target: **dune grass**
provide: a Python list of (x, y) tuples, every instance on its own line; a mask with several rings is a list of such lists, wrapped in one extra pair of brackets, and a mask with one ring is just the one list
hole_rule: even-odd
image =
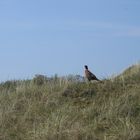
[(125, 71), (120, 75), (112, 79), (107, 79), (100, 83), (87, 83), (81, 80), (77, 80), (77, 77), (70, 77), (71, 81), (66, 78), (60, 78), (56, 76), (48, 79), (39, 75), (32, 80), (16, 81), (9, 81), (0, 84), (0, 140), (139, 140), (140, 138), (140, 69), (139, 65), (131, 67)]

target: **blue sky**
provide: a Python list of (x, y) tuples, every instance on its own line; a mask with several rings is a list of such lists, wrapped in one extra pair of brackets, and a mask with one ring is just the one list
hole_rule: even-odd
[(83, 65), (87, 64), (93, 73), (95, 73), (98, 77), (102, 78), (122, 72), (127, 67), (140, 61), (140, 20), (139, 16), (140, 10), (140, 0), (0, 0), (0, 62), (1, 66), (0, 73), (0, 81), (12, 79), (19, 79), (30, 78), (36, 74), (43, 74), (51, 76), (57, 73), (58, 75), (77, 74), (83, 75)]

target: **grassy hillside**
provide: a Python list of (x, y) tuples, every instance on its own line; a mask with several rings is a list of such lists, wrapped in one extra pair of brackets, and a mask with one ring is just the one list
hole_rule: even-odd
[(111, 79), (104, 80), (103, 83), (85, 83), (81, 77), (75, 76), (76, 77), (71, 76), (67, 78), (60, 78), (56, 76), (51, 78), (43, 77), (45, 76), (37, 75), (33, 80), (17, 81), (9, 81), (0, 84), (0, 140), (140, 140), (140, 65), (136, 65), (129, 68), (120, 75), (115, 78)]

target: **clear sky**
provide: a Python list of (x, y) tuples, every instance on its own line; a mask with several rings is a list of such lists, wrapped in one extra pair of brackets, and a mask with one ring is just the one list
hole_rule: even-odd
[(122, 72), (127, 67), (140, 61), (140, 0), (0, 0), (0, 81), (14, 79), (20, 79), (29, 78), (36, 74), (44, 74), (50, 76), (56, 74), (60, 75), (77, 74), (83, 75), (83, 67), (86, 63), (92, 72), (96, 74), (98, 77), (102, 78)]

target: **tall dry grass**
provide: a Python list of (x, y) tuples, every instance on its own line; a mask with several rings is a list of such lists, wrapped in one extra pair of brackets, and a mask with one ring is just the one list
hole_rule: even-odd
[(8, 81), (0, 84), (0, 140), (139, 140), (140, 138), (140, 66), (132, 66), (132, 68), (127, 69), (124, 73), (110, 80), (109, 79), (103, 80), (103, 83), (91, 83), (87, 84), (82, 79), (77, 76), (73, 76), (60, 78), (57, 76), (50, 78), (44, 77), (37, 75), (33, 80), (13, 81)]

